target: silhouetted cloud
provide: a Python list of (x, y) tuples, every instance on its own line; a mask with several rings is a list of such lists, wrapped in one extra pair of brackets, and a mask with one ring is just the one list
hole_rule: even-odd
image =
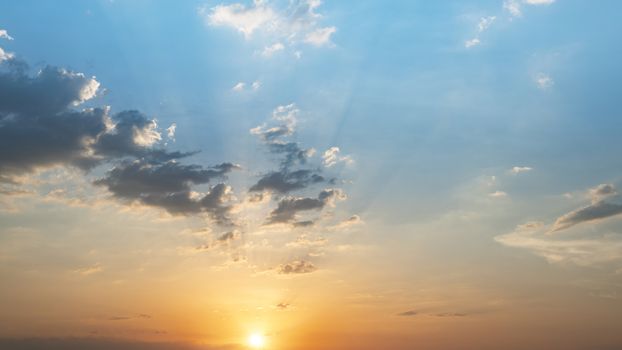
[(295, 220), (297, 213), (303, 211), (316, 210), (320, 210), (326, 206), (333, 203), (337, 199), (343, 199), (346, 197), (340, 189), (326, 189), (321, 191), (317, 198), (298, 198), (290, 197), (282, 199), (278, 204), (276, 209), (271, 212), (267, 224), (283, 223), (287, 223)]
[(182, 165), (173, 161), (163, 163), (151, 162), (143, 159), (139, 160), (122, 162), (109, 171), (104, 178), (99, 179), (94, 182), (96, 185), (105, 186), (115, 197), (132, 202), (138, 202), (146, 205), (163, 208), (170, 213), (184, 215), (207, 212), (219, 223), (231, 223), (227, 215), (232, 207), (227, 204), (231, 188), (223, 183), (212, 186), (207, 194), (201, 194), (191, 189), (193, 185), (205, 184), (216, 178), (222, 178), (237, 166), (230, 163), (225, 163), (208, 168), (197, 165)]
[(291, 172), (283, 171), (272, 172), (265, 175), (254, 185), (250, 189), (250, 191), (260, 192), (263, 191), (273, 191), (281, 193), (287, 193), (291, 191), (305, 188), (312, 184), (320, 183), (325, 181), (324, 177), (310, 170), (306, 170), (302, 169)]

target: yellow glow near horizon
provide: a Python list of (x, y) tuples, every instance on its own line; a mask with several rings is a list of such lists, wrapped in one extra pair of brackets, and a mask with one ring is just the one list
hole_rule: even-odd
[(263, 348), (265, 345), (266, 341), (264, 335), (260, 333), (253, 333), (251, 334), (250, 334), (247, 340), (248, 345), (253, 348), (258, 349)]

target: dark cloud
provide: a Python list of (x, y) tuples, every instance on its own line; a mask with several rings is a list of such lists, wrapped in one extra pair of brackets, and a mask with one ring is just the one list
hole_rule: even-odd
[(146, 205), (163, 208), (171, 214), (184, 215), (208, 212), (218, 223), (230, 223), (228, 216), (231, 206), (227, 204), (231, 187), (221, 183), (211, 187), (207, 194), (201, 195), (192, 190), (192, 185), (206, 184), (214, 179), (221, 178), (238, 166), (230, 163), (224, 163), (213, 167), (207, 168), (197, 165), (183, 165), (173, 161), (161, 163), (142, 160), (126, 161), (117, 165), (107, 173), (105, 177), (94, 181), (96, 185), (105, 186), (115, 197), (132, 202), (138, 202)]
[(51, 66), (44, 67), (37, 75), (29, 76), (27, 64), (13, 60), (11, 64), (2, 64), (0, 72), (0, 150), (0, 172), (5, 176), (29, 172), (38, 168), (56, 165), (67, 165), (88, 169), (104, 162), (126, 157), (143, 157), (160, 161), (164, 161), (186, 157), (194, 153), (169, 152), (154, 147), (161, 139), (156, 122), (137, 111), (124, 111), (110, 117), (107, 108), (90, 108), (79, 110), (74, 109), (80, 104), (96, 96), (100, 84), (93, 78), (89, 78), (82, 74)]
[(108, 318), (108, 320), (113, 321), (122, 321), (136, 319), (151, 319), (152, 317), (151, 315), (145, 314), (137, 314), (139, 315), (131, 316), (115, 316)]
[(81, 73), (72, 72), (61, 68), (50, 66), (43, 67), (33, 78), (27, 74), (25, 65), (3, 65), (7, 68), (0, 75), (0, 112), (31, 116), (50, 116), (66, 111), (69, 107), (79, 104), (93, 97), (100, 85), (94, 78), (90, 78)]
[(601, 200), (587, 206), (568, 213), (558, 218), (555, 222), (551, 231), (554, 232), (560, 231), (585, 222), (589, 222), (610, 217), (617, 215), (622, 214), (622, 204), (611, 203)]
[(289, 303), (281, 302), (282, 303), (278, 303), (276, 306), (277, 309), (284, 310), (288, 309), (290, 306), (290, 304)]
[(253, 192), (272, 191), (282, 193), (287, 193), (294, 190), (302, 189), (312, 184), (320, 183), (325, 181), (324, 177), (310, 170), (301, 169), (301, 170), (291, 171), (293, 172), (285, 171), (272, 172), (265, 175), (254, 185), (249, 190)]
[[(86, 349), (93, 350), (109, 350), (113, 349), (118, 350), (232, 350), (241, 349), (241, 346), (231, 345), (216, 346), (179, 343), (151, 342), (135, 342), (127, 340), (121, 340), (92, 337), (86, 338), (26, 338), (22, 339), (16, 338), (4, 338), (0, 339), (0, 350), (82, 350)], [(161, 334), (161, 331), (153, 331), (157, 334)]]
[(406, 311), (398, 314), (398, 316), (413, 316), (418, 315), (418, 312), (413, 310), (408, 310), (410, 311)]
[(324, 189), (318, 196), (318, 198), (295, 198), (291, 197), (282, 199), (278, 204), (276, 209), (271, 212), (267, 222), (269, 224), (284, 223), (288, 223), (295, 220), (297, 214), (302, 211), (316, 210), (320, 210), (328, 204), (332, 203), (335, 199), (340, 199), (344, 197), (343, 193), (337, 189)]
[(292, 261), (292, 262), (280, 265), (277, 269), (278, 274), (301, 274), (310, 273), (316, 271), (317, 269), (314, 264), (310, 262), (302, 260)]
[(440, 317), (465, 317), (469, 315), (465, 313), (450, 313), (444, 312), (446, 313), (438, 313), (433, 316)]

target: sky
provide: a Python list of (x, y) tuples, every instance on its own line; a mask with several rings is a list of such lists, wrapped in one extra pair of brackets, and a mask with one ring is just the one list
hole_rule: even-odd
[(622, 30), (620, 1), (538, 0), (427, 1), (244, 0), (148, 1), (99, 0), (25, 1), (0, 1), (0, 349), (238, 350), (245, 349), (299, 350), (618, 349), (622, 347), (622, 120), (620, 115), (622, 46), (617, 44)]

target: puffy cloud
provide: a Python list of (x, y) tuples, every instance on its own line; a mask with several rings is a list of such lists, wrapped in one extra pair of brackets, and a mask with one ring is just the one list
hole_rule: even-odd
[(522, 5), (549, 5), (555, 2), (555, 0), (521, 0), (523, 1), (517, 0), (505, 0), (503, 6), (504, 9), (509, 12), (511, 16), (518, 17), (522, 16)]
[(310, 262), (302, 260), (298, 260), (280, 265), (277, 269), (278, 274), (302, 274), (309, 273), (313, 272), (317, 270), (316, 266)]
[(256, 81), (255, 81), (251, 84), (251, 88), (254, 90), (258, 90), (261, 86), (261, 82), (258, 80)]
[(6, 61), (10, 60), (14, 58), (14, 54), (9, 52), (4, 51), (0, 46), (0, 63), (4, 62), (2, 61)]
[(318, 47), (332, 44), (331, 41), (331, 36), (337, 31), (336, 27), (332, 26), (331, 27), (319, 28), (307, 34), (304, 40), (305, 42), (313, 45)]
[(322, 17), (316, 11), (322, 2), (318, 0), (292, 0), (287, 7), (283, 9), (266, 1), (256, 0), (249, 6), (239, 3), (223, 4), (210, 8), (205, 6), (199, 7), (199, 15), (203, 17), (207, 25), (229, 27), (234, 29), (243, 34), (246, 39), (251, 39), (255, 33), (260, 32), (262, 38), (273, 44), (266, 46), (263, 53), (267, 58), (277, 51), (283, 50), (289, 46), (295, 46), (301, 43), (305, 43), (315, 46), (331, 46), (331, 36), (336, 32), (337, 28), (333, 26), (321, 27), (319, 23)]
[(167, 133), (167, 138), (174, 141), (175, 139), (175, 135), (177, 126), (176, 123), (173, 123), (166, 129)]
[(285, 46), (282, 43), (278, 42), (268, 46), (267, 46), (261, 51), (261, 55), (265, 57), (270, 57), (277, 52), (284, 50)]
[(265, 26), (269, 26), (273, 27), (278, 19), (278, 14), (263, 1), (254, 1), (253, 7), (247, 7), (242, 4), (236, 3), (228, 5), (219, 5), (210, 9), (204, 6), (199, 9), (199, 14), (203, 16), (209, 25), (214, 26), (229, 26), (241, 32), (248, 39), (257, 30)]
[(192, 190), (192, 185), (206, 184), (216, 178), (222, 178), (238, 166), (230, 163), (225, 163), (209, 168), (204, 168), (199, 165), (182, 165), (174, 161), (159, 163), (142, 159), (123, 162), (113, 168), (102, 178), (95, 181), (96, 185), (105, 186), (115, 197), (132, 202), (137, 202), (145, 205), (163, 208), (171, 214), (184, 215), (207, 212), (218, 222), (223, 224), (230, 223), (228, 216), (231, 206), (226, 204), (230, 198), (230, 187), (224, 184), (219, 184), (212, 187), (208, 193), (202, 194)]
[(544, 73), (540, 73), (534, 79), (538, 88), (545, 90), (551, 88), (554, 84), (554, 80), (548, 75)]
[(340, 200), (345, 199), (345, 196), (341, 190), (337, 189), (326, 189), (321, 191), (317, 198), (309, 198), (287, 197), (278, 202), (277, 208), (272, 211), (268, 219), (268, 224), (287, 223), (294, 221), (298, 213), (303, 211), (320, 210), (329, 205), (333, 205), (335, 200)]
[(273, 191), (281, 193), (287, 193), (291, 191), (305, 188), (312, 184), (320, 183), (325, 181), (324, 177), (310, 170), (303, 169), (290, 172), (285, 171), (271, 172), (265, 175), (255, 184), (249, 190), (253, 192), (269, 191)]
[(6, 29), (0, 29), (0, 39), (13, 40), (15, 39), (9, 35)]
[(617, 194), (617, 190), (613, 184), (601, 184), (596, 187), (588, 190), (588, 193), (590, 197), (591, 197), (593, 202), (595, 202), (607, 197), (612, 196)]
[(520, 3), (516, 0), (504, 0), (503, 7), (506, 11), (508, 11), (511, 15), (515, 17), (519, 17), (522, 16), (522, 12)]
[(325, 151), (322, 157), (325, 167), (331, 167), (339, 163), (351, 164), (355, 161), (349, 156), (339, 156), (340, 151), (340, 147), (332, 147)]
[(470, 48), (474, 46), (479, 45), (481, 42), (479, 38), (472, 38), (474, 39), (467, 40), (464, 44), (466, 48)]
[(243, 82), (239, 82), (231, 89), (234, 91), (238, 92), (243, 91), (245, 87), (245, 83)]

